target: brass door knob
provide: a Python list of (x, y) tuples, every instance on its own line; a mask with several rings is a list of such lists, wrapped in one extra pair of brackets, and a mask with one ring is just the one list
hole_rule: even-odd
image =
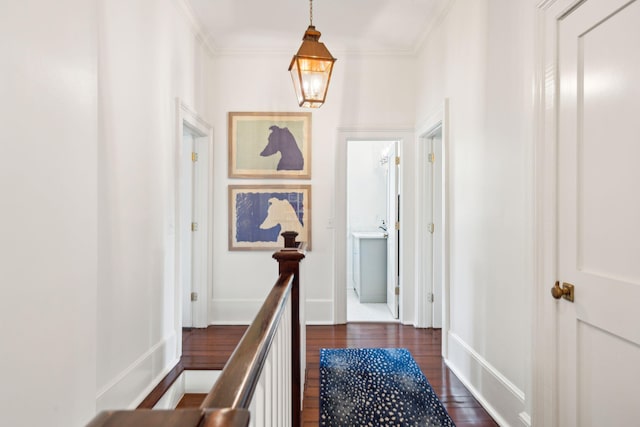
[(574, 285), (567, 283), (563, 283), (561, 288), (559, 281), (556, 281), (554, 286), (552, 287), (551, 292), (553, 298), (558, 299), (563, 298), (571, 302), (575, 301), (574, 300)]

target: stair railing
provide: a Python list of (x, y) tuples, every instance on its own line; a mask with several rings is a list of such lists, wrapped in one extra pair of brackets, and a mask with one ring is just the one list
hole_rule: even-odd
[(101, 412), (86, 427), (275, 427), (300, 426), (303, 383), (305, 344), (301, 336), (302, 327), (305, 323), (300, 310), (299, 264), (304, 257), (304, 247), (299, 248), (295, 240), (296, 232), (284, 232), (285, 248), (273, 254), (279, 265), (279, 277), (252, 323), (243, 336), (220, 375), (200, 407), (196, 409), (158, 410), (143, 409)]

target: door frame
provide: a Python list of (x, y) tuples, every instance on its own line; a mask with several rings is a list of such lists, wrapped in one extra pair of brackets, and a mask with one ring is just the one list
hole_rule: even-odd
[(440, 128), (442, 135), (441, 149), (442, 153), (442, 174), (441, 178), (443, 187), (442, 196), (442, 247), (443, 267), (442, 278), (443, 282), (442, 307), (442, 354), (446, 359), (449, 327), (450, 277), (450, 271), (449, 264), (450, 260), (449, 199), (449, 175), (450, 171), (449, 156), (449, 101), (446, 97), (440, 106), (417, 128), (418, 142), (416, 161), (416, 192), (420, 201), (417, 205), (416, 227), (417, 232), (416, 269), (416, 327), (427, 328), (432, 326), (432, 305), (427, 300), (427, 296), (432, 290), (426, 277), (426, 270), (422, 261), (426, 255), (429, 238), (426, 231), (428, 224), (426, 220), (427, 203), (425, 199), (429, 190), (425, 188), (426, 174), (424, 165), (428, 162), (429, 151), (427, 145), (429, 137)]
[(534, 155), (535, 159), (533, 183), (534, 187), (534, 229), (533, 233), (534, 279), (534, 287), (531, 300), (532, 316), (532, 342), (533, 356), (531, 366), (531, 386), (532, 397), (530, 411), (532, 425), (558, 426), (557, 388), (558, 384), (556, 378), (559, 373), (556, 367), (557, 341), (557, 314), (555, 301), (550, 295), (550, 290), (556, 280), (557, 262), (557, 153), (558, 146), (556, 117), (558, 110), (558, 79), (557, 72), (558, 21), (585, 0), (543, 0), (537, 3), (535, 33), (534, 129)]
[[(213, 128), (187, 104), (177, 97), (176, 105), (175, 170), (175, 267), (175, 294), (176, 330), (181, 331), (182, 327), (182, 311), (183, 307), (180, 258), (181, 252), (181, 234), (185, 231), (180, 229), (181, 217), (181, 205), (185, 195), (181, 194), (180, 185), (181, 178), (184, 171), (182, 165), (183, 127), (187, 126), (199, 134), (198, 140), (206, 143), (208, 147), (208, 155), (198, 158), (198, 162), (205, 168), (205, 172), (197, 177), (199, 185), (204, 195), (203, 203), (199, 206), (199, 217), (206, 218), (199, 226), (199, 231), (206, 235), (199, 255), (194, 260), (194, 270), (198, 270), (205, 280), (195, 284), (193, 289), (199, 296), (193, 307), (193, 327), (206, 327), (208, 323), (208, 305), (213, 274), (212, 268), (213, 260), (213, 234), (212, 230), (213, 218), (213, 210), (211, 206), (213, 195)], [(181, 340), (179, 344), (181, 354)]]
[[(398, 140), (390, 142), (391, 149), (387, 156), (386, 196), (385, 200), (386, 204), (387, 221), (386, 230), (387, 235), (386, 256), (387, 261), (386, 290), (386, 304), (390, 311), (393, 319), (399, 319), (400, 284), (399, 280), (400, 272), (399, 260), (400, 254), (400, 230), (396, 228), (396, 223), (400, 222), (401, 204), (402, 200), (400, 190), (399, 180), (400, 176), (400, 164), (395, 160), (400, 158), (400, 144)], [(393, 258), (393, 262), (389, 262), (389, 258)], [(389, 270), (389, 265), (393, 266)]]
[[(408, 160), (403, 163), (403, 157), (410, 159), (413, 151), (414, 141), (414, 130), (410, 128), (392, 129), (344, 128), (338, 128), (336, 150), (334, 218), (328, 222), (333, 223), (334, 235), (333, 324), (345, 324), (347, 320), (346, 285), (347, 275), (347, 241), (346, 234), (347, 204), (346, 200), (347, 186), (347, 140), (356, 140), (372, 141), (381, 140), (398, 140), (398, 154), (401, 159), (400, 164), (398, 190), (401, 197), (400, 253), (408, 254), (412, 253), (414, 240), (411, 235), (413, 210), (409, 205), (408, 201), (413, 199), (413, 195), (406, 194), (403, 182), (412, 182), (412, 166)], [(413, 323), (414, 311), (408, 306), (412, 300), (415, 286), (412, 279), (404, 280), (408, 267), (413, 271), (413, 260), (401, 255), (399, 268), (401, 273), (397, 283), (401, 287), (399, 306), (399, 322), (404, 323)]]

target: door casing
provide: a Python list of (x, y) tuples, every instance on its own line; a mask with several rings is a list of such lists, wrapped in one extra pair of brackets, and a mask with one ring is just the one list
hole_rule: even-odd
[[(559, 426), (559, 415), (558, 376), (562, 374), (557, 368), (556, 360), (558, 336), (556, 326), (559, 322), (557, 306), (567, 301), (556, 302), (550, 295), (550, 290), (556, 280), (561, 279), (557, 277), (558, 265), (557, 233), (558, 219), (557, 213), (558, 185), (558, 125), (556, 119), (559, 110), (558, 95), (558, 21), (586, 2), (582, 0), (546, 0), (537, 4), (536, 35), (536, 76), (534, 89), (535, 97), (535, 136), (534, 219), (534, 279), (535, 287), (532, 300), (532, 349), (534, 349), (531, 374), (532, 382), (531, 420), (533, 425)], [(579, 301), (578, 289), (575, 301)]]
[(442, 172), (440, 177), (442, 190), (441, 211), (441, 246), (436, 249), (441, 251), (442, 261), (442, 355), (447, 358), (447, 344), (449, 325), (449, 224), (448, 214), (449, 186), (449, 169), (448, 165), (449, 149), (449, 99), (444, 99), (441, 105), (417, 128), (419, 137), (416, 160), (416, 191), (421, 201), (418, 205), (416, 222), (417, 230), (416, 271), (415, 275), (417, 284), (416, 295), (416, 327), (433, 327), (433, 315), (432, 304), (428, 302), (428, 295), (433, 292), (427, 276), (430, 274), (423, 261), (429, 254), (429, 248), (431, 244), (431, 236), (428, 231), (427, 210), (431, 208), (425, 198), (431, 194), (425, 186), (427, 181), (425, 164), (428, 164), (428, 156), (430, 152), (428, 145), (428, 138), (441, 128), (441, 159), (435, 159), (441, 162)]
[(211, 206), (213, 199), (213, 128), (191, 108), (181, 100), (176, 99), (176, 145), (175, 149), (176, 163), (176, 181), (175, 185), (176, 215), (175, 246), (176, 314), (176, 329), (181, 330), (183, 303), (181, 277), (181, 234), (192, 230), (182, 230), (179, 225), (183, 222), (181, 205), (184, 201), (192, 196), (183, 193), (180, 184), (182, 175), (191, 171), (184, 167), (184, 153), (183, 128), (188, 128), (196, 137), (196, 146), (200, 147), (201, 152), (198, 158), (198, 171), (194, 177), (196, 192), (193, 197), (198, 199), (193, 213), (198, 219), (198, 231), (201, 235), (196, 244), (192, 266), (194, 274), (198, 279), (194, 283), (192, 290), (198, 293), (198, 300), (193, 303), (192, 307), (193, 313), (192, 318), (194, 327), (206, 327), (208, 323), (208, 304), (212, 279), (212, 272), (211, 267), (213, 258), (212, 249), (213, 234), (211, 225), (213, 212)]
[[(347, 267), (346, 263), (347, 243), (346, 235), (347, 231), (346, 219), (347, 215), (346, 195), (347, 191), (347, 140), (365, 140), (369, 141), (382, 140), (398, 140), (398, 152), (401, 159), (400, 164), (399, 193), (403, 192), (402, 181), (407, 170), (402, 160), (404, 153), (412, 150), (408, 145), (413, 144), (414, 134), (413, 129), (362, 129), (340, 128), (338, 131), (336, 148), (335, 195), (334, 218), (330, 219), (330, 224), (334, 229), (334, 276), (333, 299), (333, 324), (343, 324), (347, 322), (346, 294)], [(410, 281), (404, 282), (402, 273), (410, 264), (413, 269), (413, 262), (407, 262), (406, 257), (401, 257), (399, 268), (401, 273), (398, 280), (401, 291), (399, 306), (399, 320), (403, 323), (414, 323), (413, 316), (413, 306), (410, 311), (405, 309), (406, 304), (413, 301), (413, 297), (415, 285)], [(401, 246), (400, 253), (412, 253), (413, 239), (408, 239), (407, 234), (411, 232), (410, 221), (404, 219), (412, 214), (407, 214), (406, 203), (407, 197), (404, 197), (400, 211), (401, 218), (400, 237)]]

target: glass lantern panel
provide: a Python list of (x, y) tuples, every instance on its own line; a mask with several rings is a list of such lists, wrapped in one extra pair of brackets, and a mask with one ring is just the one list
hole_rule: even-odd
[(322, 101), (326, 92), (326, 88), (328, 83), (328, 74), (319, 72), (303, 71), (302, 74), (302, 79), (303, 91), (305, 100), (313, 100)]
[(300, 74), (298, 66), (298, 60), (294, 61), (290, 71), (294, 86), (294, 88), (299, 105), (303, 104), (304, 98), (303, 91), (302, 91)]

